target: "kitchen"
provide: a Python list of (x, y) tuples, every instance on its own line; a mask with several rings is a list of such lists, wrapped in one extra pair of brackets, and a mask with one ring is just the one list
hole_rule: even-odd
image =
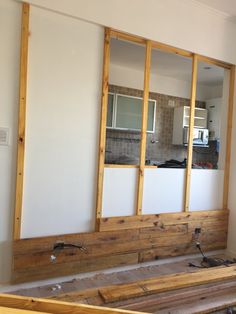
[[(191, 74), (191, 59), (154, 49), (153, 48), (151, 63), (151, 72), (148, 114), (146, 156), (146, 165), (167, 168), (185, 168), (187, 155), (190, 96)], [(111, 43), (110, 71), (106, 141), (106, 164), (133, 165), (139, 165), (140, 143), (140, 133), (142, 117), (142, 109), (143, 84), (142, 79), (144, 51), (143, 47), (119, 40), (113, 39)], [(224, 108), (227, 99), (225, 73), (224, 69), (214, 65), (209, 65), (203, 62), (199, 62), (194, 124), (193, 168), (202, 169), (219, 169), (224, 158), (225, 135), (226, 114)]]

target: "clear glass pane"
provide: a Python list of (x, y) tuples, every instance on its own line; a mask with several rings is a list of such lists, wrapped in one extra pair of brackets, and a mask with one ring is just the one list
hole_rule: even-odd
[(187, 148), (183, 141), (184, 126), (189, 122), (186, 117), (184, 121), (184, 113), (189, 116), (189, 112), (191, 85), (192, 59), (169, 53), (164, 52), (158, 49), (152, 49), (151, 67), (150, 90), (149, 99), (152, 100), (152, 106), (149, 105), (148, 119), (149, 129), (147, 135), (146, 160), (146, 165), (156, 165), (165, 168), (186, 168)]
[(229, 72), (220, 67), (202, 62), (198, 62), (198, 74), (197, 85), (196, 106), (194, 122), (193, 159), (193, 168), (191, 174), (190, 197), (190, 210), (211, 210), (222, 209), (223, 205), (224, 168), (225, 164), (226, 141), (227, 121), (229, 86)]
[[(123, 164), (138, 165), (140, 156), (140, 146), (142, 113), (144, 72), (145, 56), (145, 46), (126, 41), (115, 39), (111, 39), (110, 63), (109, 84), (109, 93), (113, 95), (113, 106), (109, 105), (112, 101), (110, 96), (108, 107), (107, 119), (106, 146), (106, 150), (105, 163), (110, 164)], [(150, 121), (150, 128), (152, 125)]]
[[(195, 116), (194, 119), (193, 144), (193, 169), (215, 169), (224, 168), (223, 162), (225, 149), (222, 149), (222, 144), (224, 147), (225, 141), (225, 130), (226, 125), (227, 101), (224, 95), (223, 97), (225, 71), (223, 68), (203, 62), (198, 62), (198, 73)], [(225, 102), (223, 98), (225, 98), (226, 104)], [(220, 160), (222, 164), (220, 165)]]

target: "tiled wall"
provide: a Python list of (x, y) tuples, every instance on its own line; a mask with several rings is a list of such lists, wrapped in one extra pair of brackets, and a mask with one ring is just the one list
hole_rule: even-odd
[[(159, 162), (164, 162), (170, 159), (175, 159), (182, 161), (187, 155), (187, 151), (186, 147), (173, 145), (172, 140), (174, 108), (182, 106), (190, 106), (190, 100), (151, 92), (149, 98), (157, 101), (156, 112), (156, 116), (155, 133), (147, 133), (147, 146), (146, 159)], [(106, 147), (106, 163), (138, 164), (139, 160), (140, 136), (140, 132), (107, 130)], [(142, 97), (143, 95), (142, 91), (135, 89), (111, 85), (109, 87), (109, 92), (118, 93), (133, 96)], [(209, 154), (202, 154), (198, 147), (198, 153), (194, 153), (194, 162), (209, 160)], [(197, 101), (196, 106), (198, 107), (205, 108), (205, 102)]]

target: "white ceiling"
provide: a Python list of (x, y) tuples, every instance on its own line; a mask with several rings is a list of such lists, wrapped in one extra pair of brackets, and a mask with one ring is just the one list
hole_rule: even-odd
[[(153, 49), (152, 53), (151, 64), (151, 73), (163, 76), (166, 76), (181, 80), (187, 81), (191, 81), (192, 65), (191, 58), (187, 58), (171, 53), (167, 53), (159, 50)], [(145, 51), (145, 47), (136, 44), (115, 39), (111, 39), (111, 63), (116, 65), (130, 68), (143, 71), (144, 69)], [(203, 63), (204, 62), (199, 62), (198, 73), (198, 81), (199, 83), (212, 86), (222, 84), (224, 75), (224, 70), (216, 66)], [(211, 68), (208, 70), (203, 68), (207, 66)]]
[(213, 9), (224, 13), (233, 18), (236, 17), (236, 1), (234, 0), (195, 0), (195, 1), (203, 4)]

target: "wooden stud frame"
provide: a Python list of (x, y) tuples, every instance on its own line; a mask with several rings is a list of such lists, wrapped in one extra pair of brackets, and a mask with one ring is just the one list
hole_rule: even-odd
[(27, 74), (28, 52), (29, 23), (29, 16), (30, 6), (26, 3), (22, 3), (22, 15), (21, 38), (20, 63), (20, 80), (19, 95), (18, 134), (18, 141), (17, 164), (16, 187), (15, 209), (14, 220), (14, 226), (13, 239), (20, 239), (21, 227), (22, 206), (23, 186), (24, 164), (25, 138), (26, 109), (27, 83)]
[[(228, 117), (227, 146), (225, 166), (224, 188), (223, 197), (223, 208), (228, 209), (227, 199), (228, 201), (229, 178), (230, 156), (231, 152), (230, 145), (231, 141), (232, 125), (233, 98), (234, 92), (234, 85), (235, 67), (232, 65), (215, 59), (192, 53), (188, 51), (164, 44), (153, 41), (147, 40), (141, 37), (121, 32), (116, 30), (110, 29), (110, 36), (116, 38), (140, 44), (146, 44), (146, 57), (145, 61), (144, 84), (143, 110), (141, 136), (140, 155), (140, 161), (139, 166), (135, 165), (112, 165), (108, 164), (103, 166), (103, 173), (105, 168), (139, 168), (137, 194), (136, 215), (142, 215), (143, 183), (144, 185), (144, 168), (153, 168), (145, 165), (146, 146), (147, 108), (147, 104), (146, 97), (149, 93), (149, 82), (146, 82), (150, 75), (150, 68), (151, 50), (152, 47), (170, 53), (174, 53), (186, 57), (192, 58), (193, 61), (192, 66), (191, 100), (190, 113), (189, 139), (188, 152), (188, 159), (185, 177), (184, 196), (184, 206), (183, 211), (188, 212), (189, 210), (191, 175), (192, 166), (193, 144), (193, 139), (194, 117), (196, 96), (197, 74), (197, 69), (198, 61), (209, 63), (231, 71), (230, 80), (229, 107)], [(100, 207), (96, 209), (97, 215), (95, 216), (99, 219), (102, 215), (102, 203), (100, 203)], [(103, 187), (99, 186), (98, 193), (103, 193)], [(100, 133), (100, 140), (104, 135)], [(150, 56), (148, 50), (148, 49), (150, 49)], [(100, 200), (102, 197), (100, 194)]]
[[(132, 35), (108, 28), (105, 28), (103, 70), (101, 112), (100, 137), (99, 144), (98, 171), (96, 205), (96, 226), (98, 230), (98, 223), (102, 215), (102, 204), (104, 167), (115, 168), (139, 168), (137, 204), (136, 215), (142, 215), (142, 207), (144, 172), (144, 168), (156, 168), (154, 167), (145, 165), (146, 141), (146, 136), (145, 131), (147, 126), (147, 122), (145, 116), (147, 117), (147, 99), (149, 91), (150, 59), (152, 47), (160, 50), (177, 54), (186, 57), (193, 58), (192, 88), (191, 101), (191, 121), (193, 120), (196, 92), (196, 72), (197, 60), (210, 63), (224, 68), (230, 70), (230, 86), (229, 97), (228, 120), (226, 157), (225, 166), (223, 208), (228, 209), (228, 197), (229, 181), (231, 146), (232, 120), (234, 88), (235, 70), (235, 66), (210, 58), (192, 53), (188, 51)], [(107, 108), (109, 73), (110, 51), (110, 41), (111, 37), (146, 45), (146, 56), (144, 82), (144, 94), (143, 107), (142, 130), (140, 158), (140, 165), (105, 165), (105, 158), (106, 130)], [(20, 239), (22, 206), (24, 162), (25, 133), (26, 111), (27, 80), (28, 44), (29, 28), (29, 14), (30, 8), (29, 4), (23, 3), (22, 8), (21, 48), (20, 67), (20, 79), (18, 137), (17, 172), (16, 185), (16, 195), (14, 221), (14, 239)], [(188, 212), (189, 208), (190, 182), (192, 157), (191, 145), (189, 145), (188, 156), (188, 168), (186, 169), (185, 198), (184, 210)], [(190, 141), (192, 137), (193, 123), (190, 124)]]
[(100, 217), (101, 219), (102, 203), (103, 188), (104, 168), (105, 156), (106, 134), (107, 108), (108, 98), (109, 74), (110, 52), (110, 29), (106, 27), (105, 31), (104, 42), (104, 51), (103, 68), (102, 91), (101, 108), (100, 131), (99, 155), (98, 158), (98, 169), (97, 188), (96, 211), (96, 223), (95, 227), (97, 230), (97, 222)]
[(144, 181), (144, 172), (146, 156), (146, 134), (147, 128), (148, 108), (149, 88), (150, 74), (151, 58), (151, 54), (152, 46), (151, 41), (147, 41), (146, 46), (145, 68), (144, 77), (144, 83), (143, 100), (142, 121), (141, 135), (140, 152), (140, 158), (139, 162), (140, 164), (139, 169), (138, 186), (137, 201), (136, 214), (141, 216), (142, 212), (143, 189)]
[(184, 209), (184, 211), (189, 211), (190, 188), (191, 178), (192, 163), (193, 147), (193, 134), (194, 122), (195, 108), (196, 94), (197, 76), (197, 72), (198, 60), (196, 55), (193, 56), (192, 69), (192, 73), (191, 94), (190, 112), (189, 123), (189, 136), (188, 147), (187, 164), (186, 171), (185, 188)]

